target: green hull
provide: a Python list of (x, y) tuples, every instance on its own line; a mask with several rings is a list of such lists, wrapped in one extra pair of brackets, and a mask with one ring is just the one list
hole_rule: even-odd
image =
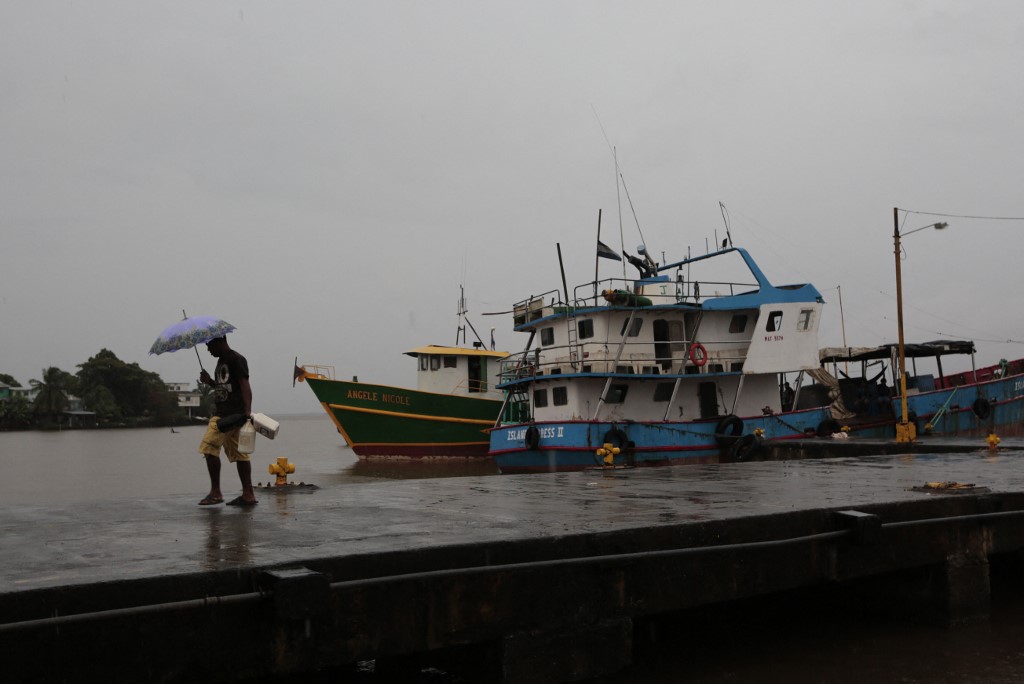
[(489, 445), (488, 429), (495, 424), (502, 402), (492, 399), (431, 393), (409, 389), (355, 382), (308, 378), (306, 381), (350, 447), (359, 457), (378, 456), (423, 457), (434, 456), (487, 457)]

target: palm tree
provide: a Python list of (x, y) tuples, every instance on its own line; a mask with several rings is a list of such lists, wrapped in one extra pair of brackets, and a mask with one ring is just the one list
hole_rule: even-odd
[(59, 416), (68, 406), (68, 394), (71, 389), (72, 376), (56, 367), (49, 367), (43, 371), (43, 377), (42, 381), (34, 379), (30, 380), (30, 386), (39, 392), (33, 404), (34, 411), (39, 415), (52, 418)]

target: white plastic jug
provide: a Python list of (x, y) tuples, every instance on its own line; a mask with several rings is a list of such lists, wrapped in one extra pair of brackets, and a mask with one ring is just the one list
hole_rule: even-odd
[(257, 413), (252, 416), (252, 420), (256, 430), (261, 435), (270, 439), (274, 439), (277, 435), (279, 430), (279, 422), (261, 413)]
[(250, 419), (244, 423), (240, 430), (238, 441), (238, 451), (245, 454), (250, 454), (254, 452), (256, 439), (256, 429)]

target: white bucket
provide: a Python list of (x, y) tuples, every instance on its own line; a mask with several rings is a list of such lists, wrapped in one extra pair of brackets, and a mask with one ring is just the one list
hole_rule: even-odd
[(252, 420), (256, 430), (260, 434), (270, 439), (274, 439), (277, 435), (279, 430), (279, 422), (261, 413), (257, 413), (252, 415)]

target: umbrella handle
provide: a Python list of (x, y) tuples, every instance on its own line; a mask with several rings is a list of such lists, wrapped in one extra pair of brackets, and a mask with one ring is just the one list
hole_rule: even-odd
[[(196, 353), (201, 369), (201, 371), (205, 371), (197, 347), (193, 347)], [(185, 310), (186, 309), (182, 309), (183, 319), (187, 319), (187, 314)]]

